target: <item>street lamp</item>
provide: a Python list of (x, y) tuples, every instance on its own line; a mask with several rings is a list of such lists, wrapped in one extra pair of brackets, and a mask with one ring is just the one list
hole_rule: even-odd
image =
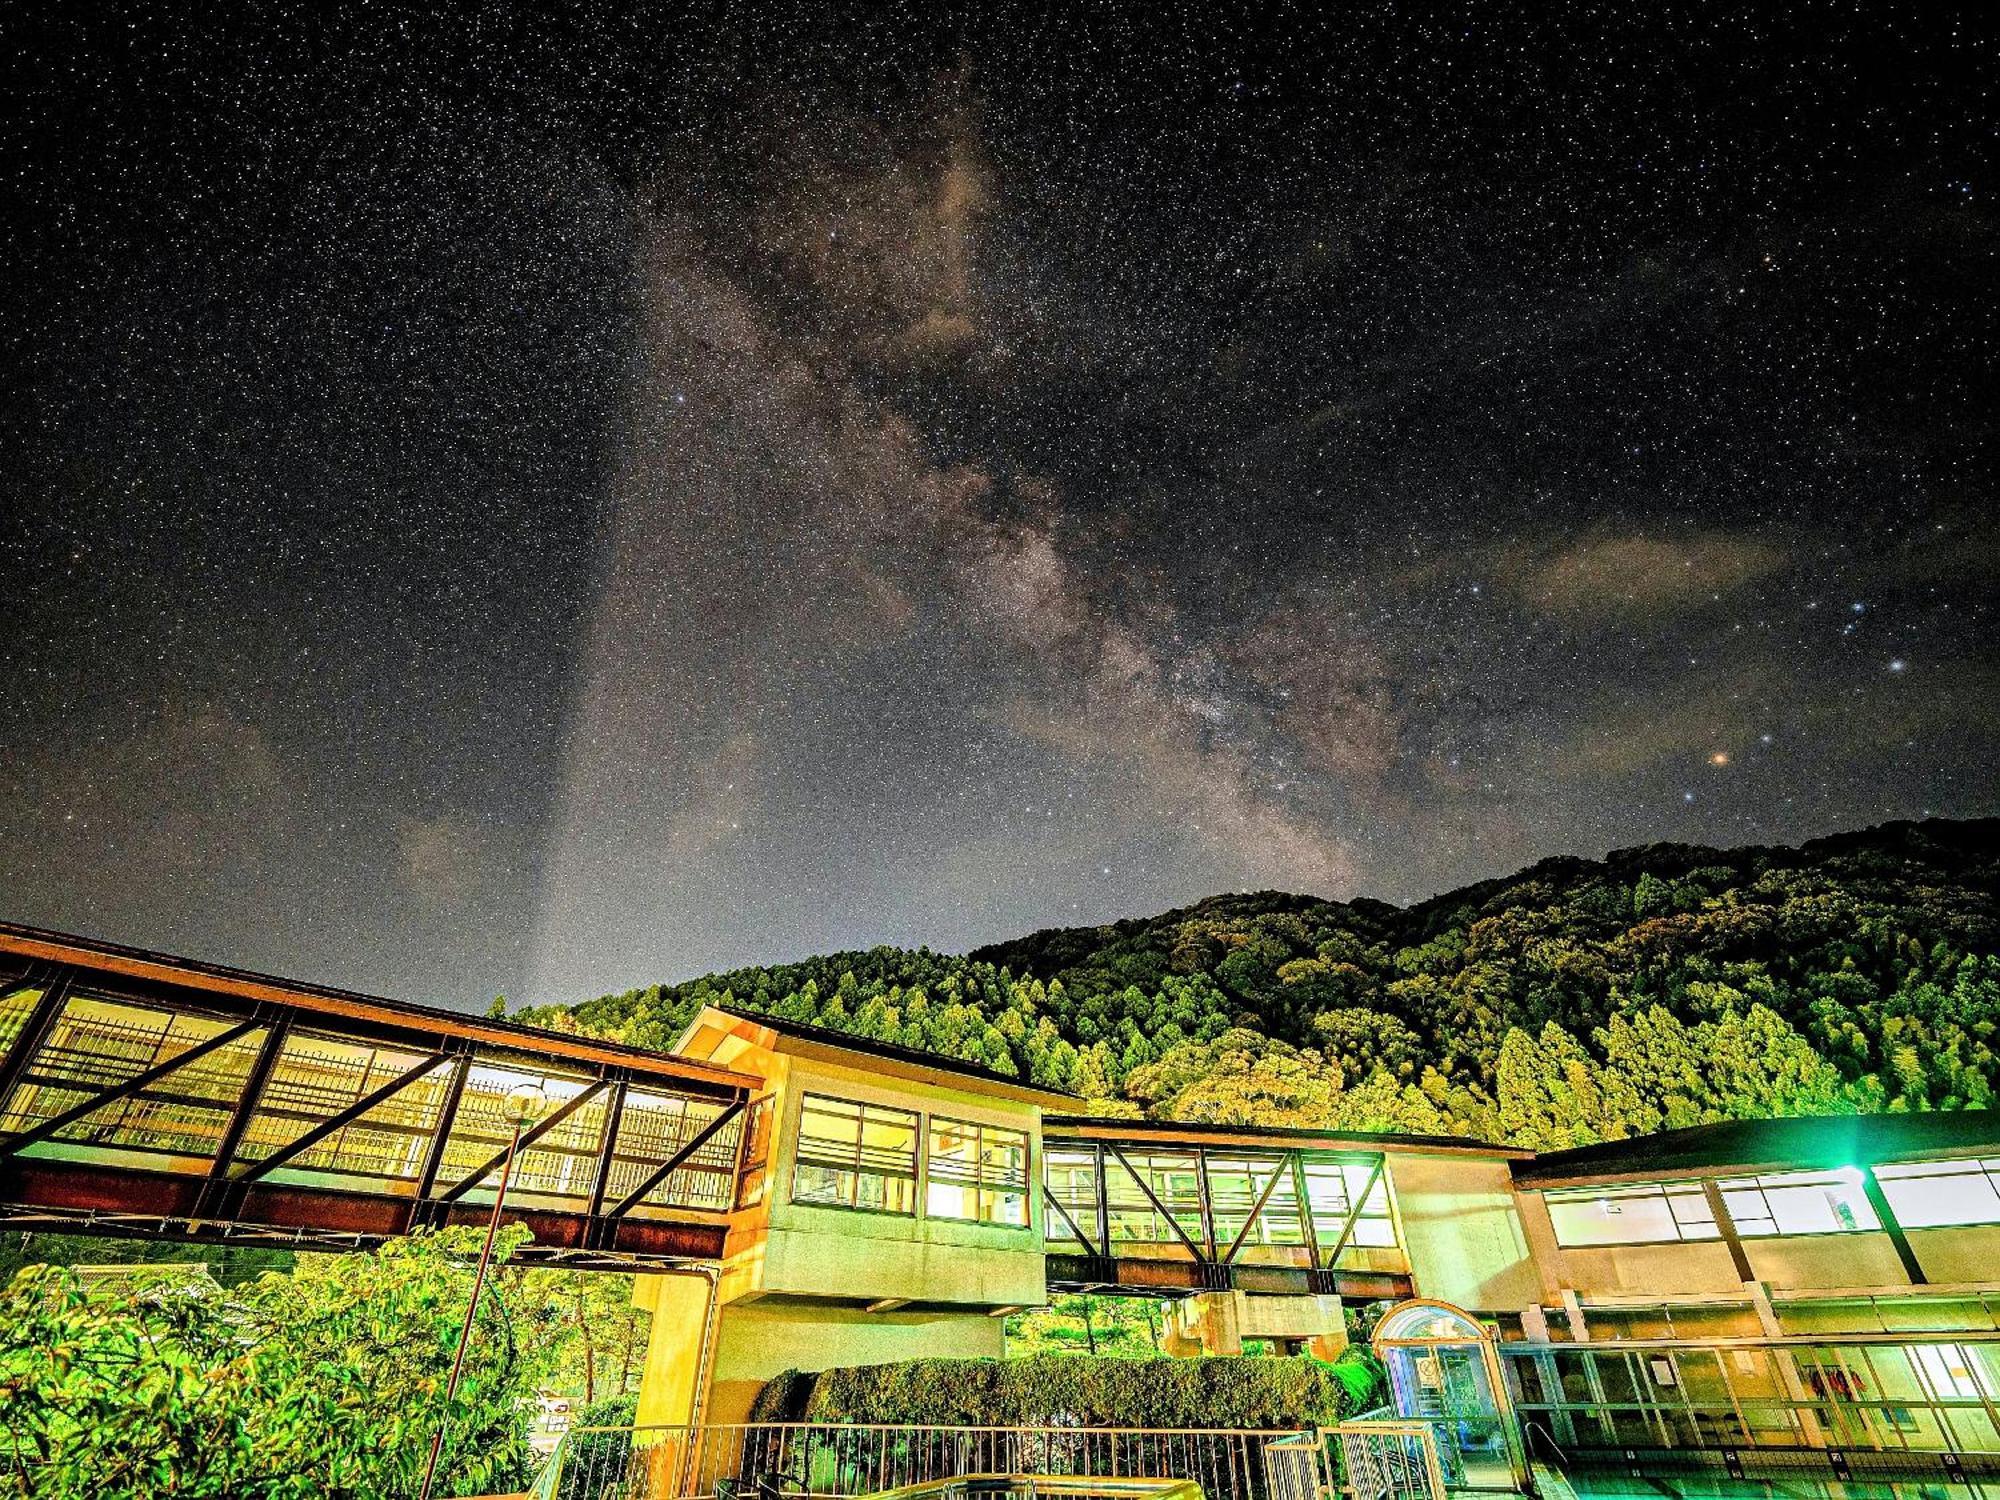
[(431, 1500), (450, 1406), (458, 1390), (481, 1295), (487, 1276), (514, 1160), (524, 1130), (542, 1115), (548, 1104), (548, 1096), (540, 1085), (528, 1080), (511, 1088), (502, 1101), (502, 1116), (511, 1125), (511, 1138), (505, 1155), (468, 1306), (458, 1339), (455, 1357), (445, 1395), (444, 1409), (432, 1442), (419, 1500)]

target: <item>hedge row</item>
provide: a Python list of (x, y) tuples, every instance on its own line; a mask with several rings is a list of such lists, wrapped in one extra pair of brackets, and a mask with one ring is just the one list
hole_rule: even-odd
[(969, 1425), (1287, 1428), (1335, 1422), (1376, 1403), (1383, 1373), (1370, 1354), (1356, 1346), (1331, 1363), (1310, 1358), (1228, 1357), (1133, 1359), (1063, 1354), (1011, 1360), (935, 1359), (832, 1369), (815, 1376), (788, 1371), (766, 1384), (751, 1419), (910, 1425)]

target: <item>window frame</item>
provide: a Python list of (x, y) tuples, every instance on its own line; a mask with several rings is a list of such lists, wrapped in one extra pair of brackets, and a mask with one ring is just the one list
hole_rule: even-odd
[[(922, 1190), (922, 1217), (954, 1223), (975, 1224), (1005, 1230), (1032, 1230), (1033, 1222), (1034, 1151), (1031, 1131), (939, 1114), (924, 1115), (924, 1152)], [(1010, 1193), (1019, 1195), (1022, 1216), (1019, 1224), (980, 1213), (969, 1216), (936, 1211), (931, 1204), (931, 1185), (937, 1180), (936, 1165), (940, 1160), (935, 1137), (941, 1125), (969, 1133), (973, 1142), (973, 1174), (970, 1180), (949, 1172), (944, 1179), (946, 1184), (973, 1193), (975, 1207), (983, 1207), (983, 1195), (990, 1193), (997, 1199)], [(989, 1133), (1018, 1139), (1021, 1165), (1018, 1182), (989, 1181), (986, 1144)]]
[[(925, 1132), (925, 1117), (923, 1112), (802, 1089), (794, 1136), (788, 1202), (796, 1206), (881, 1215), (910, 1220), (921, 1218)], [(850, 1159), (835, 1159), (831, 1152), (815, 1153), (809, 1150), (806, 1120), (816, 1102), (849, 1108), (855, 1111), (855, 1138)], [(907, 1175), (867, 1163), (865, 1136), (871, 1113), (908, 1121), (911, 1134), (910, 1169)], [(845, 1200), (801, 1197), (800, 1180), (802, 1168), (815, 1167), (827, 1172), (851, 1174), (852, 1185)], [(909, 1208), (871, 1206), (858, 1201), (863, 1176), (909, 1182)]]
[[(1634, 1183), (1608, 1183), (1592, 1187), (1550, 1188), (1542, 1193), (1559, 1249), (1588, 1250), (1633, 1246), (1723, 1243), (1724, 1235), (1711, 1217), (1684, 1217), (1675, 1209), (1676, 1199), (1699, 1199), (1703, 1215), (1707, 1212), (1704, 1182), (1713, 1181), (1724, 1199), (1736, 1237), (1741, 1240), (1804, 1239), (1885, 1232), (1862, 1190), (1861, 1205), (1874, 1221), (1833, 1228), (1789, 1229), (1781, 1227), (1769, 1197), (1770, 1191), (1833, 1185), (1847, 1169), (1827, 1168), (1720, 1178), (1693, 1177)], [(1616, 1199), (1639, 1200), (1661, 1198), (1676, 1235), (1581, 1241), (1566, 1239), (1554, 1208), (1559, 1204)], [(1765, 1210), (1760, 1214), (1739, 1214), (1737, 1201), (1752, 1194)], [(1771, 1228), (1744, 1227), (1746, 1222), (1755, 1226), (1768, 1222)]]

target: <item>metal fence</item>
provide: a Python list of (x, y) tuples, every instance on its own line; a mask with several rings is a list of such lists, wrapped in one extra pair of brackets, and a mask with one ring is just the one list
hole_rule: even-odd
[(1443, 1500), (1445, 1478), (1433, 1423), (1426, 1420), (1404, 1420), (1373, 1416), (1340, 1424), (1333, 1429), (1342, 1488), (1359, 1500)]
[(1711, 1341), (1626, 1340), (1563, 1344), (1500, 1344), (1524, 1433), (1572, 1458), (1627, 1460), (1638, 1453), (1737, 1454), (1750, 1451), (1817, 1450), (1834, 1455), (1836, 1471), (1850, 1454), (1871, 1470), (1897, 1460), (1951, 1472), (2000, 1472), (2000, 1339), (1991, 1334), (1907, 1334)]
[(539, 1500), (754, 1500), (769, 1496), (859, 1497), (972, 1475), (1088, 1479), (1090, 1494), (1122, 1494), (1131, 1480), (1192, 1481), (1208, 1500), (1315, 1500), (1331, 1477), (1322, 1469), (1323, 1451), (1308, 1434), (1284, 1430), (897, 1426), (789, 1423), (773, 1424), (571, 1429), (534, 1490)]

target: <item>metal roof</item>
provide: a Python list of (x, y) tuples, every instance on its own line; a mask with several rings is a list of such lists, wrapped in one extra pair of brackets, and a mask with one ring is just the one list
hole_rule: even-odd
[(1710, 1175), (1720, 1170), (1751, 1171), (1807, 1170), (1981, 1154), (2000, 1155), (2000, 1110), (1828, 1116), (1722, 1122), (1537, 1155), (1513, 1164), (1512, 1174), (1517, 1186), (1539, 1188), (1611, 1181), (1644, 1181)]

